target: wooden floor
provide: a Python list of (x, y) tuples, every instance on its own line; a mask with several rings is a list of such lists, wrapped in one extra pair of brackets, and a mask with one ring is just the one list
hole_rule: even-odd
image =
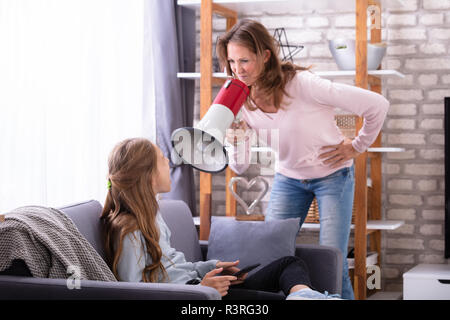
[(401, 300), (403, 299), (403, 295), (402, 292), (378, 292), (368, 297), (367, 300)]

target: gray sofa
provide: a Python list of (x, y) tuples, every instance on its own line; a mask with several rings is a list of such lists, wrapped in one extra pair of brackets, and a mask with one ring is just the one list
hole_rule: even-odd
[[(218, 300), (222, 298), (215, 289), (206, 286), (157, 283), (106, 282), (87, 280), (81, 280), (80, 289), (68, 289), (67, 279), (55, 279), (33, 278), (22, 261), (16, 261), (9, 269), (0, 272), (0, 299), (122, 299), (207, 300)], [(184, 252), (187, 260), (192, 261), (204, 260), (206, 256), (208, 247), (207, 241), (199, 241), (196, 230), (189, 207), (183, 201), (163, 200), (160, 203), (160, 210), (172, 233), (171, 244), (178, 250)], [(316, 245), (297, 245), (296, 255), (304, 259), (307, 263), (310, 270), (312, 284), (318, 290), (333, 293), (341, 293), (342, 255), (337, 249)], [(102, 208), (98, 201), (93, 200), (59, 208), (72, 219), (80, 231), (104, 259), (105, 256), (101, 236), (99, 218)], [(238, 289), (232, 297), (243, 299), (284, 299), (283, 294)]]

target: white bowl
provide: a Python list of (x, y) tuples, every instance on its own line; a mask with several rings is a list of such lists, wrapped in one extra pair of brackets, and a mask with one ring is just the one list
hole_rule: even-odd
[[(337, 39), (329, 41), (329, 48), (335, 61), (338, 66), (339, 70), (355, 70), (355, 40), (347, 39)], [(367, 64), (368, 70), (376, 70), (379, 66), (383, 58), (386, 53), (386, 43), (377, 43), (373, 44), (369, 43), (367, 45)]]

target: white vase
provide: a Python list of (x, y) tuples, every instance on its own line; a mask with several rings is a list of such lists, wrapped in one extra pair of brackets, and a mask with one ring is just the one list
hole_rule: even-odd
[[(355, 70), (355, 40), (347, 39), (337, 39), (329, 41), (329, 48), (335, 61), (337, 65), (340, 70)], [(367, 64), (368, 70), (376, 70), (380, 64), (386, 52), (386, 43), (378, 43), (374, 44), (368, 43), (367, 46)]]

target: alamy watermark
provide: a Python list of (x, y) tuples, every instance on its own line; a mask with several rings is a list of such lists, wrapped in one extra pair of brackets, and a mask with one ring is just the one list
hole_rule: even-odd
[(379, 266), (375, 265), (369, 265), (367, 268), (367, 273), (371, 275), (367, 277), (366, 285), (367, 283), (367, 288), (371, 290), (376, 289), (381, 289), (381, 270)]
[(370, 16), (369, 14), (371, 24), (370, 25), (370, 30), (375, 29), (381, 29), (381, 16), (380, 7), (375, 5), (371, 5), (366, 9), (370, 12)]
[(70, 274), (66, 281), (67, 288), (70, 290), (77, 289), (81, 289), (81, 271), (79, 267), (74, 265), (69, 265), (67, 268), (66, 274)]

